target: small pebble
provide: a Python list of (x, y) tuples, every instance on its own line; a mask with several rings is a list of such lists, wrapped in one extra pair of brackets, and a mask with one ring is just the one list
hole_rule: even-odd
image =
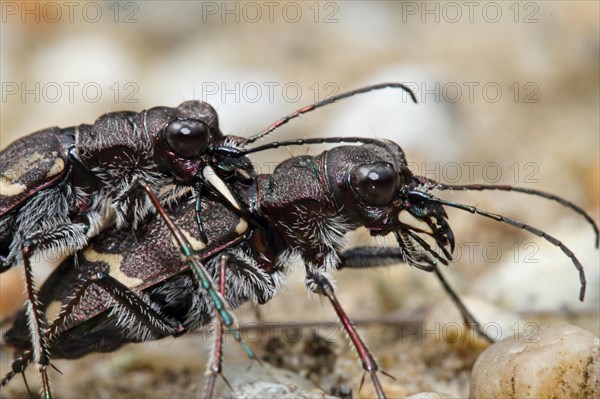
[[(229, 362), (224, 373), (233, 390), (226, 386), (221, 378), (217, 379), (214, 395), (214, 397), (242, 398), (329, 398), (326, 394), (315, 386), (315, 384), (298, 374), (292, 371), (274, 367), (266, 363), (258, 364), (249, 360), (236, 362)], [(204, 389), (205, 381), (199, 385)]]
[(327, 395), (322, 391), (318, 389), (306, 390), (300, 388), (292, 384), (282, 384), (263, 381), (256, 382), (250, 383), (237, 388), (229, 395), (224, 397), (231, 398), (270, 398), (293, 399), (335, 399), (335, 397)]
[(600, 361), (599, 357), (600, 347), (600, 339), (587, 330), (561, 322), (543, 326), (535, 335), (521, 335), (518, 339), (508, 338), (493, 345), (481, 354), (472, 370), (470, 393), (471, 398), (513, 397), (524, 398), (587, 398), (600, 397), (599, 373)]
[(406, 397), (405, 399), (448, 399), (452, 398), (452, 396), (445, 393), (433, 392), (422, 392), (420, 393), (414, 394)]

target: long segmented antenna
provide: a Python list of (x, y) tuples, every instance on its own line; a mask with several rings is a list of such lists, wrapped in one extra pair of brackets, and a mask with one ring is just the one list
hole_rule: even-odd
[(355, 95), (388, 88), (400, 88), (409, 94), (413, 102), (417, 103), (416, 97), (413, 91), (407, 86), (401, 83), (383, 83), (379, 84), (368, 86), (333, 96), (300, 109), (280, 119), (271, 125), (265, 130), (246, 139), (242, 144), (245, 145), (252, 143), (268, 135), (278, 128), (291, 120), (311, 111), (336, 102), (343, 99), (351, 97)]
[(313, 144), (338, 144), (342, 143), (361, 144), (367, 144), (380, 143), (382, 139), (359, 137), (320, 137), (318, 138), (294, 139), (282, 141), (278, 141), (255, 147), (241, 150), (237, 148), (224, 146), (218, 147), (214, 150), (215, 154), (233, 157), (241, 157), (250, 154), (267, 150), (288, 146), (299, 146)]
[(479, 184), (459, 185), (450, 185), (437, 182), (423, 177), (419, 177), (420, 181), (432, 186), (433, 189), (444, 190), (484, 191), (491, 190), (517, 192), (540, 197), (556, 202), (574, 211), (584, 217), (592, 227), (596, 236), (595, 245), (597, 249), (599, 246), (599, 237), (600, 235), (598, 226), (589, 214), (580, 207), (570, 201), (556, 195), (542, 191), (533, 189), (510, 186), (511, 185), (483, 185)]
[(430, 196), (429, 201), (438, 203), (465, 211), (483, 216), (527, 231), (547, 241), (560, 248), (566, 256), (570, 258), (579, 273), (581, 287), (579, 297), (580, 301), (584, 300), (586, 288), (586, 279), (584, 270), (581, 264), (573, 252), (559, 240), (543, 231), (532, 226), (502, 215), (492, 213), (475, 207), (446, 200)]

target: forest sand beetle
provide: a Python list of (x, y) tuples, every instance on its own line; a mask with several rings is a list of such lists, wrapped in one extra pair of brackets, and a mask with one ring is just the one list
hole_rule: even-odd
[[(215, 111), (206, 103), (187, 102), (175, 108), (158, 107), (141, 113), (116, 113), (104, 115), (95, 124), (66, 129), (50, 128), (18, 140), (0, 154), (9, 161), (21, 153), (19, 161), (2, 165), (1, 229), (3, 271), (11, 267), (22, 256), (28, 295), (27, 309), (17, 316), (15, 327), (5, 335), (7, 342), (25, 352), (13, 363), (13, 371), (2, 380), (1, 387), (34, 360), (41, 367), (44, 396), (51, 397), (47, 373), (50, 357), (76, 358), (92, 352), (113, 351), (124, 344), (180, 335), (207, 323), (216, 314), (252, 358), (256, 357), (239, 337), (228, 309), (250, 300), (263, 304), (280, 289), (291, 256), (300, 255), (305, 264), (307, 288), (328, 298), (359, 355), (365, 372), (369, 374), (379, 397), (386, 397), (376, 372), (381, 371), (336, 298), (328, 273), (339, 268), (366, 268), (402, 262), (436, 274), (461, 311), (466, 323), (478, 325), (446, 282), (437, 265), (450, 262), (455, 242), (444, 207), (452, 207), (493, 219), (533, 233), (560, 248), (571, 259), (579, 273), (581, 283), (580, 300), (585, 294), (585, 276), (579, 260), (563, 243), (539, 229), (507, 217), (433, 196), (435, 190), (495, 190), (520, 192), (556, 201), (584, 216), (593, 226), (598, 246), (598, 229), (589, 215), (569, 201), (541, 191), (501, 185), (446, 185), (411, 173), (401, 147), (389, 141), (365, 138), (326, 138), (287, 140), (254, 147), (247, 147), (296, 116), (361, 92), (404, 85), (384, 83), (345, 93), (296, 111), (249, 139), (221, 135)], [(272, 174), (256, 176), (246, 155), (285, 146), (319, 143), (353, 143), (361, 145), (339, 146), (315, 156), (294, 156), (278, 165)], [(44, 284), (37, 299), (28, 258), (34, 247), (76, 254), (66, 259)], [(399, 247), (364, 247), (344, 250), (344, 234), (359, 227), (366, 227), (373, 236), (394, 235)], [(221, 370), (220, 342), (224, 330), (220, 327), (206, 395), (211, 396), (215, 379)], [(56, 300), (62, 305), (59, 315), (46, 327), (46, 312)], [(175, 243), (184, 256), (178, 256), (171, 243)], [(135, 226), (132, 231), (121, 229), (128, 224)], [(101, 227), (115, 225), (99, 234)]]

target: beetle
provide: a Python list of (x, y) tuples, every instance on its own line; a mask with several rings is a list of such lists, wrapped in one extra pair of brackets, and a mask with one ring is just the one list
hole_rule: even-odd
[[(235, 205), (224, 181), (249, 179), (246, 165), (237, 165), (245, 159), (239, 150), (264, 137), (285, 123), (305, 113), (354, 95), (385, 88), (400, 88), (409, 92), (416, 102), (414, 94), (401, 83), (383, 83), (340, 94), (303, 108), (278, 120), (261, 133), (246, 139), (232, 135), (224, 135), (220, 130), (216, 111), (208, 103), (188, 100), (177, 107), (157, 107), (141, 112), (114, 112), (103, 115), (92, 125), (87, 124), (66, 128), (53, 127), (33, 133), (16, 141), (0, 152), (0, 274), (19, 263), (23, 264), (31, 333), (35, 360), (39, 364), (43, 379), (47, 379), (46, 370), (48, 359), (43, 333), (46, 323), (40, 312), (30, 259), (37, 252), (66, 256), (85, 247), (89, 240), (105, 228), (132, 226), (135, 230), (149, 212), (164, 212), (163, 204), (177, 200), (192, 186), (198, 194), (207, 186), (225, 202)], [(197, 216), (201, 237), (206, 239), (202, 219)], [(196, 208), (200, 209), (202, 196), (196, 195)]]
[[(224, 138), (218, 127), (217, 114), (209, 104), (194, 101), (182, 103), (178, 108), (156, 107), (141, 113), (125, 112), (110, 113), (99, 118), (94, 124), (62, 129), (56, 127), (42, 130), (14, 142), (0, 153), (0, 271), (7, 270), (18, 262), (23, 263), (35, 361), (42, 366), (48, 365), (44, 334), (45, 322), (38, 308), (30, 261), (34, 250), (51, 251), (57, 254), (68, 254), (85, 246), (88, 239), (110, 224), (109, 213), (115, 213), (117, 227), (121, 228), (129, 222), (135, 227), (152, 206), (148, 198), (134, 191), (141, 187), (135, 182), (150, 183), (153, 191), (175, 199), (180, 195), (181, 187), (173, 182), (189, 180), (200, 167), (208, 162), (203, 152), (210, 143), (221, 142)], [(46, 380), (45, 366), (41, 367), (42, 378)]]
[[(339, 146), (315, 156), (295, 156), (280, 163), (272, 173), (253, 177), (250, 184), (234, 183), (231, 190), (242, 208), (250, 212), (241, 216), (218, 199), (205, 201), (201, 214), (215, 250), (202, 254), (209, 248), (200, 244), (195, 250), (206, 263), (209, 274), (219, 284), (227, 302), (234, 307), (249, 299), (261, 303), (271, 299), (279, 290), (289, 268), (289, 258), (299, 254), (305, 264), (306, 284), (309, 290), (325, 296), (333, 307), (359, 355), (365, 374), (369, 375), (379, 397), (386, 397), (377, 375), (381, 370), (334, 294), (330, 273), (340, 268), (368, 268), (402, 262), (437, 275), (444, 287), (459, 306), (466, 321), (473, 321), (472, 317), (448, 287), (438, 266), (451, 261), (455, 239), (444, 207), (453, 207), (520, 228), (543, 238), (563, 251), (577, 268), (581, 283), (580, 300), (585, 294), (585, 274), (576, 256), (559, 240), (533, 226), (477, 208), (439, 198), (432, 192), (452, 189), (516, 191), (556, 201), (582, 215), (593, 226), (598, 243), (598, 228), (589, 215), (569, 201), (545, 192), (509, 186), (485, 185), (450, 186), (411, 173), (403, 150), (393, 142), (373, 139), (368, 144)], [(190, 264), (178, 261), (170, 240), (171, 232), (160, 217), (142, 225), (141, 238), (134, 232), (109, 230), (94, 238), (83, 252), (77, 256), (79, 267), (74, 267), (72, 259), (65, 261), (42, 287), (40, 297), (45, 310), (54, 300), (63, 303), (62, 311), (47, 333), (51, 354), (55, 357), (78, 357), (91, 352), (114, 350), (125, 343), (144, 341), (182, 333), (206, 323), (215, 314), (209, 296), (193, 282)], [(9, 344), (26, 351), (0, 385), (4, 385), (31, 361), (31, 347), (24, 311), (18, 316), (14, 328), (4, 336)], [(366, 227), (373, 236), (395, 235), (398, 247), (364, 247), (345, 249), (344, 235), (359, 227)], [(189, 242), (200, 243), (193, 199), (189, 200), (172, 209), (174, 223)], [(208, 394), (220, 369), (219, 350), (212, 360)], [(244, 218), (255, 220), (240, 238), (239, 225)], [(240, 152), (245, 154), (286, 143), (280, 142)], [(108, 305), (108, 294), (120, 304), (111, 310)], [(107, 253), (118, 259), (119, 267), (111, 266)], [(428, 244), (427, 237), (438, 245)]]
[[(76, 358), (91, 352), (111, 352), (126, 343), (158, 339), (167, 336), (177, 336), (205, 324), (217, 315), (211, 297), (202, 286), (197, 286), (192, 268), (186, 258), (182, 256), (169, 228), (158, 215), (134, 230), (109, 230), (92, 239), (88, 246), (60, 264), (40, 290), (40, 308), (51, 321), (54, 315), (48, 313), (56, 302), (62, 302), (64, 306), (58, 319), (51, 324), (47, 333), (51, 357)], [(203, 263), (207, 260), (206, 268), (213, 277), (221, 255), (227, 255), (227, 286), (225, 302), (234, 307), (251, 299), (262, 304), (273, 296), (279, 284), (277, 272), (269, 275), (247, 260), (249, 248), (244, 243), (247, 223), (218, 200), (207, 197), (199, 213), (206, 228), (206, 242), (200, 237), (196, 220), (197, 213), (193, 196), (189, 191), (183, 202), (174, 207), (169, 216)], [(29, 363), (32, 354), (26, 314), (22, 311), (15, 320), (15, 328), (6, 335), (7, 342), (20, 349), (29, 349)], [(216, 281), (223, 285), (226, 281), (217, 275)], [(243, 189), (237, 187), (236, 193), (244, 193)], [(27, 365), (14, 364), (13, 369)]]

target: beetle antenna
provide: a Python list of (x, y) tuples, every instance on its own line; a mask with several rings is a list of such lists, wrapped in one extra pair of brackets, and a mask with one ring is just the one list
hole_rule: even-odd
[(336, 102), (343, 99), (351, 97), (355, 95), (388, 88), (400, 88), (409, 94), (413, 102), (417, 103), (416, 97), (413, 91), (407, 86), (401, 83), (395, 83), (384, 83), (372, 85), (346, 92), (333, 96), (327, 98), (300, 109), (280, 119), (261, 132), (246, 139), (242, 144), (245, 145), (252, 143), (268, 135), (281, 126), (303, 114)]
[(556, 202), (574, 211), (584, 217), (592, 227), (596, 236), (595, 245), (597, 249), (599, 245), (599, 229), (596, 223), (588, 213), (580, 207), (570, 201), (556, 195), (542, 191), (526, 188), (516, 187), (508, 185), (483, 185), (479, 184), (459, 185), (450, 185), (444, 184), (422, 177), (418, 177), (418, 180), (423, 183), (428, 185), (432, 185), (432, 188), (440, 190), (453, 190), (476, 191), (483, 191), (492, 190), (517, 192), (540, 197)]
[(315, 138), (295, 139), (271, 142), (263, 145), (241, 150), (240, 149), (223, 146), (217, 147), (214, 151), (215, 154), (237, 157), (245, 156), (249, 154), (289, 146), (299, 146), (313, 144), (338, 144), (342, 143), (361, 144), (369, 144), (380, 143), (382, 139), (358, 137), (319, 137)]
[(430, 196), (429, 199), (430, 201), (486, 217), (527, 231), (547, 241), (560, 248), (565, 255), (570, 258), (575, 267), (578, 271), (581, 285), (579, 297), (580, 301), (583, 301), (586, 289), (586, 279), (584, 270), (581, 264), (573, 252), (559, 240), (547, 233), (537, 228), (508, 217), (501, 215), (492, 213), (475, 207), (441, 199), (436, 197)]

